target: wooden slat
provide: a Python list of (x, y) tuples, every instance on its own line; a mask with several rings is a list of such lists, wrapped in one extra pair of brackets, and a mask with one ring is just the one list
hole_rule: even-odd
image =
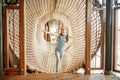
[(105, 44), (104, 39), (105, 35), (104, 37), (105, 33), (104, 35), (105, 29), (105, 22), (103, 21), (105, 21), (103, 17), (104, 17), (103, 14), (104, 11), (100, 11), (101, 23), (101, 38), (100, 42), (101, 46), (101, 69), (105, 68), (104, 67), (104, 52), (105, 54), (104, 49), (104, 42)]
[(20, 41), (19, 39), (20, 43), (20, 73), (21, 75), (25, 75), (26, 73), (26, 60), (25, 47), (25, 30), (24, 17), (24, 13), (25, 15), (24, 10), (24, 0), (20, 0), (20, 4), (19, 2), (20, 6), (20, 8), (19, 15), (20, 19), (19, 17), (20, 23), (19, 22), (20, 26), (19, 29), (20, 33), (19, 37)]
[(8, 5), (10, 6), (5, 6), (6, 9), (19, 9), (19, 6), (18, 6)]
[(86, 53), (85, 66), (86, 66), (85, 70), (85, 74), (90, 74), (90, 70), (91, 60), (91, 49), (90, 44), (91, 46), (91, 0), (86, 0)]
[(4, 49), (5, 53), (4, 56), (4, 60), (5, 68), (8, 69), (9, 67), (9, 27), (6, 25), (8, 25), (8, 21), (7, 23), (8, 19), (7, 14), (8, 16), (7, 12), (8, 14), (7, 9), (5, 6), (4, 8), (5, 13), (4, 18), (4, 27), (5, 25), (4, 31), (5, 35), (4, 33)]

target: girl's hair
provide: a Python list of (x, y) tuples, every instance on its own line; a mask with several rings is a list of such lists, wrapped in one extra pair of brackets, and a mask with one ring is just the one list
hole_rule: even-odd
[[(68, 32), (69, 34), (68, 28), (63, 26), (60, 28), (64, 27), (65, 31), (66, 29), (66, 34), (68, 34), (64, 36), (66, 36), (66, 42), (70, 41), (69, 40), (69, 37)], [(60, 32), (60, 36), (62, 35), (63, 36), (62, 32), (61, 34)], [(59, 38), (60, 38), (61, 37), (59, 37)]]
[(70, 41), (69, 40), (69, 35), (67, 33), (66, 38), (66, 42)]

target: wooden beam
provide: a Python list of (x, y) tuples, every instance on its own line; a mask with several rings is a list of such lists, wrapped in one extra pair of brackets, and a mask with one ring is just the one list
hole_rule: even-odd
[(8, 22), (7, 18), (8, 19), (7, 15), (8, 11), (7, 13), (7, 9), (8, 8), (4, 7), (4, 14), (5, 12), (4, 17), (4, 54), (5, 52), (4, 57), (4, 61), (5, 69), (8, 69), (9, 67), (9, 26), (7, 26), (8, 24), (7, 20)]
[(15, 6), (11, 5), (9, 6), (5, 6), (6, 9), (19, 9), (19, 6)]
[(104, 45), (105, 41), (104, 43), (105, 40), (104, 39), (105, 35), (104, 37), (105, 33), (105, 20), (103, 19), (106, 19), (102, 17), (104, 17), (103, 14), (104, 16), (104, 11), (100, 11), (101, 23), (101, 38), (100, 43), (101, 41), (100, 45), (101, 43), (101, 67), (103, 70), (104, 66), (104, 52), (105, 54), (104, 49), (105, 46)]
[(20, 31), (19, 39), (20, 41), (20, 74), (22, 75), (26, 75), (26, 60), (25, 47), (25, 31), (24, 18), (24, 0), (20, 0), (19, 3), (20, 7), (19, 5), (20, 9), (19, 13), (20, 19), (19, 17), (20, 25), (19, 29)]
[(90, 69), (91, 63), (91, 0), (86, 0), (86, 52), (85, 65), (86, 66), (85, 70), (85, 74), (90, 74), (90, 71), (91, 67)]

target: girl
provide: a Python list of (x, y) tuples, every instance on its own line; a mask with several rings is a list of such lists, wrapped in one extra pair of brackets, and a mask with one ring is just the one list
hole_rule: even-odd
[(51, 35), (54, 35), (58, 37), (58, 42), (55, 50), (56, 60), (57, 58), (56, 65), (56, 72), (60, 72), (61, 64), (62, 59), (64, 51), (66, 48), (66, 43), (68, 42), (69, 38), (81, 37), (80, 36), (82, 35), (78, 35), (71, 37), (67, 34), (68, 32), (66, 28), (62, 26), (61, 29), (60, 34), (57, 34), (46, 31), (42, 31)]
[(62, 59), (64, 51), (66, 47), (66, 43), (67, 43), (69, 38), (68, 35), (67, 33), (66, 35), (66, 31), (65, 27), (62, 26), (61, 29), (60, 34), (57, 34), (46, 31), (42, 31), (51, 35), (54, 35), (58, 37), (58, 42), (55, 50), (56, 60), (57, 58), (56, 65), (56, 72), (60, 72), (61, 64)]

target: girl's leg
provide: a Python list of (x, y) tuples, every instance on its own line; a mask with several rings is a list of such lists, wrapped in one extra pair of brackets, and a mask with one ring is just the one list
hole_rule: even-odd
[(59, 68), (61, 72), (62, 64), (63, 54), (63, 50), (61, 53), (60, 51), (60, 68)]
[(59, 72), (60, 70), (60, 55), (59, 51), (55, 50), (56, 58), (56, 72)]
[(60, 61), (62, 61), (63, 53), (63, 51), (61, 51), (60, 54)]

